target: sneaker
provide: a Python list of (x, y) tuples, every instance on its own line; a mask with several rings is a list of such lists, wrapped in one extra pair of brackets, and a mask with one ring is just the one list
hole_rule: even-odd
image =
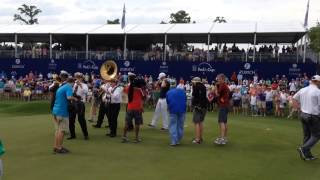
[(67, 149), (63, 147), (60, 149), (55, 148), (54, 151), (56, 154), (66, 154), (71, 152)]
[(219, 137), (215, 139), (217, 140), (214, 141), (215, 144), (220, 145), (221, 143), (221, 138)]
[(171, 143), (170, 146), (173, 147), (177, 146), (179, 144)]
[(192, 142), (194, 144), (201, 144), (201, 140), (199, 140), (193, 139)]
[(161, 128), (160, 131), (168, 131), (168, 129), (166, 128)]
[(139, 138), (137, 138), (132, 142), (137, 143), (139, 143), (143, 141)]
[(151, 124), (148, 124), (149, 127), (154, 128), (155, 128), (155, 126)]
[(72, 137), (68, 137), (67, 140), (77, 139), (76, 138), (75, 136), (70, 136)]
[(128, 143), (129, 141), (127, 137), (123, 137), (122, 139), (122, 143)]
[(308, 161), (312, 161), (318, 159), (318, 158), (311, 155), (311, 156), (306, 158), (305, 160)]
[(226, 145), (227, 144), (227, 140), (223, 138), (220, 139), (220, 144), (222, 145)]
[(297, 150), (299, 154), (301, 159), (304, 160), (306, 160), (306, 156), (304, 151), (303, 151), (302, 147), (299, 147)]

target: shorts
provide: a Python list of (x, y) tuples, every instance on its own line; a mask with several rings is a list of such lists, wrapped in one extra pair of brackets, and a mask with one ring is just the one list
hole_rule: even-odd
[(133, 124), (132, 123), (133, 118), (135, 121), (135, 125), (142, 125), (143, 123), (143, 121), (142, 112), (137, 110), (128, 110), (126, 113), (126, 115), (125, 120), (127, 125), (129, 124)]
[(233, 106), (236, 107), (240, 107), (240, 104), (241, 100), (233, 100)]
[(259, 108), (262, 109), (266, 109), (266, 101), (261, 101), (260, 106)]
[(69, 117), (54, 116), (54, 118), (57, 120), (54, 120), (55, 130), (57, 131), (64, 132), (68, 132), (69, 130)]
[(262, 101), (258, 100), (257, 101), (257, 106), (259, 109), (262, 108)]
[(218, 122), (220, 123), (224, 123), (226, 124), (228, 120), (228, 114), (229, 110), (228, 107), (221, 107), (219, 108), (218, 117)]
[(248, 109), (248, 107), (249, 105), (245, 103), (242, 103), (242, 108), (247, 109)]
[(196, 125), (196, 123), (200, 123), (204, 121), (206, 113), (206, 109), (195, 107), (193, 113), (193, 121)]

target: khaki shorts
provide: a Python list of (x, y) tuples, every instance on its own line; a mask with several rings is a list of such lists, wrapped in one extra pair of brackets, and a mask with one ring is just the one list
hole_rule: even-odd
[(67, 132), (69, 131), (69, 119), (68, 117), (54, 116), (55, 119), (54, 122), (55, 129), (56, 131)]

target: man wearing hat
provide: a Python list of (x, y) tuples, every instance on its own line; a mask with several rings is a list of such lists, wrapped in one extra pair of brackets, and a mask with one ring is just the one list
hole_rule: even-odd
[(88, 134), (86, 122), (85, 117), (85, 107), (86, 97), (88, 92), (88, 88), (87, 84), (83, 83), (83, 74), (79, 72), (78, 71), (75, 75), (76, 80), (74, 85), (73, 88), (73, 92), (74, 96), (78, 98), (78, 101), (74, 102), (76, 107), (74, 110), (75, 111), (70, 112), (69, 123), (70, 137), (68, 138), (69, 140), (74, 139), (76, 138), (75, 129), (75, 120), (77, 115), (78, 117), (78, 121), (81, 127), (84, 137), (85, 140), (88, 140)]
[(193, 122), (195, 126), (195, 129), (196, 135), (192, 142), (192, 143), (197, 144), (201, 144), (203, 140), (202, 138), (203, 132), (203, 122), (205, 118), (208, 102), (207, 98), (206, 89), (205, 85), (202, 83), (200, 78), (199, 77), (195, 77), (192, 81), (193, 85), (192, 98), (192, 106), (194, 107), (193, 116)]
[(111, 85), (108, 89), (106, 93), (110, 95), (109, 117), (110, 118), (109, 127), (110, 131), (111, 132), (106, 135), (112, 137), (110, 138), (116, 137), (117, 133), (118, 116), (120, 111), (120, 104), (122, 101), (122, 95), (123, 89), (118, 83), (118, 79), (115, 78), (110, 80), (111, 81)]
[(313, 160), (318, 159), (312, 155), (311, 150), (314, 146), (320, 139), (320, 89), (319, 91), (320, 83), (320, 75), (314, 75), (311, 80), (310, 85), (298, 91), (293, 97), (294, 107), (298, 107), (300, 103), (301, 114), (300, 116), (302, 124), (303, 130), (303, 145), (298, 148), (298, 151), (302, 160)]
[(154, 128), (156, 125), (159, 119), (161, 113), (162, 115), (163, 124), (161, 130), (168, 130), (168, 117), (167, 108), (166, 95), (170, 88), (170, 84), (166, 79), (166, 74), (162, 72), (161, 72), (158, 77), (159, 81), (158, 80), (158, 84), (160, 87), (160, 94), (152, 120), (151, 124), (147, 125)]

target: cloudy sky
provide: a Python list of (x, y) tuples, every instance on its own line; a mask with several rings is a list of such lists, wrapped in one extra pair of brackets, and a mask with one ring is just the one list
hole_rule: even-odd
[[(39, 17), (40, 24), (104, 24), (109, 19), (121, 18), (123, 5), (125, 2), (127, 13), (127, 24), (158, 23), (162, 21), (169, 21), (169, 17), (170, 13), (180, 10), (186, 10), (190, 15), (192, 19), (198, 23), (212, 22), (216, 16), (224, 16), (228, 21), (233, 22), (298, 22), (303, 23), (306, 9), (307, 0), (0, 0), (0, 24), (13, 24), (13, 14), (17, 12), (17, 8), (22, 4), (35, 5), (43, 11)], [(313, 26), (320, 17), (320, 0), (310, 0), (309, 24)]]

